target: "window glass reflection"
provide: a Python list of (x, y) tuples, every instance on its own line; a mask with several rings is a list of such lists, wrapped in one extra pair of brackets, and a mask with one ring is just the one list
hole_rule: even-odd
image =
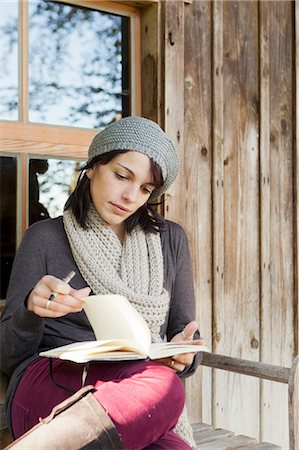
[(63, 213), (65, 203), (76, 184), (77, 178), (79, 174), (78, 170), (82, 164), (78, 161), (55, 159), (50, 158), (48, 159), (30, 159), (29, 164), (29, 224), (49, 217), (53, 218), (57, 217)]
[(0, 298), (3, 299), (5, 298), (16, 248), (16, 231), (17, 209), (17, 200), (16, 196), (17, 182), (17, 158), (0, 156), (0, 181), (1, 191), (0, 214), (0, 226), (1, 234), (0, 255), (1, 267)]
[(0, 118), (4, 120), (18, 120), (18, 50), (17, 46), (18, 40), (18, 1), (4, 1), (6, 0), (0, 2), (0, 58), (1, 72), (0, 95)]
[(29, 2), (29, 121), (81, 127), (94, 128), (102, 127), (113, 121), (118, 117), (129, 115), (129, 68), (128, 53), (129, 19), (117, 15), (61, 3), (37, 0)]

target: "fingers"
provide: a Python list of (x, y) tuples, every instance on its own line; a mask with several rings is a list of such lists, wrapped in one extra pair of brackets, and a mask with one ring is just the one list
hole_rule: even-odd
[(71, 288), (70, 293), (65, 295), (59, 293), (49, 304), (47, 300), (46, 308), (49, 310), (59, 312), (65, 314), (72, 312), (77, 312), (81, 311), (85, 303), (82, 299), (82, 297), (86, 297), (90, 292), (90, 288), (85, 288), (77, 291)]
[(198, 329), (198, 325), (196, 321), (192, 321), (188, 323), (182, 331), (181, 333), (184, 340), (193, 340), (193, 336), (194, 334)]
[(183, 342), (192, 341), (194, 333), (198, 330), (198, 325), (196, 321), (191, 321), (185, 326), (183, 330), (174, 336), (171, 340), (173, 342)]
[(165, 358), (155, 359), (154, 362), (164, 365), (173, 369), (174, 371), (179, 372), (183, 371), (185, 369), (185, 365), (182, 363), (174, 359), (174, 356), (173, 358), (167, 357), (169, 358)]
[(172, 358), (176, 363), (181, 365), (185, 368), (187, 366), (191, 365), (193, 362), (194, 357), (196, 353), (183, 353), (185, 354), (174, 355)]
[[(183, 330), (172, 338), (171, 341), (180, 342), (188, 342), (192, 341), (192, 343), (196, 343), (196, 345), (204, 345), (204, 341), (200, 340), (193, 341), (194, 334), (198, 329), (198, 325), (196, 321), (191, 321), (185, 326)], [(172, 366), (175, 370), (179, 372), (185, 369), (185, 367), (191, 365), (197, 352), (190, 352), (182, 354), (172, 356), (172, 362), (173, 360)]]
[(84, 297), (88, 297), (89, 293), (90, 295), (91, 289), (88, 287), (83, 288), (78, 290), (72, 288), (70, 294), (75, 298), (80, 299), (81, 302), (85, 303), (84, 301)]
[(171, 360), (170, 367), (177, 372), (181, 372), (185, 369), (186, 365), (177, 360), (173, 357)]
[[(89, 296), (90, 288), (85, 288), (77, 290), (70, 287), (70, 285), (52, 276), (48, 275), (42, 278), (36, 285), (30, 294), (27, 304), (28, 310), (29, 310), (42, 317), (49, 317), (53, 318), (60, 317), (67, 314), (81, 311), (85, 303), (83, 297)], [(54, 298), (50, 300), (50, 296), (53, 297), (53, 292), (55, 292)]]
[(192, 344), (195, 345), (200, 345), (198, 346), (206, 345), (206, 341), (205, 341), (202, 339), (196, 339), (192, 341)]

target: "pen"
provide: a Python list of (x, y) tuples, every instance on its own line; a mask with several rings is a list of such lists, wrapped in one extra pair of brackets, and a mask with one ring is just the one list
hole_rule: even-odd
[[(75, 275), (75, 273), (74, 271), (70, 271), (62, 280), (63, 282), (68, 283), (70, 282)], [(48, 302), (49, 302), (55, 299), (58, 294), (54, 292), (52, 292), (49, 298)]]

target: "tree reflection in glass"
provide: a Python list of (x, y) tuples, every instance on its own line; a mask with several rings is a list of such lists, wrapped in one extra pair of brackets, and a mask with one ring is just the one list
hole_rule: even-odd
[(57, 217), (63, 213), (65, 203), (76, 184), (81, 164), (79, 161), (58, 159), (49, 158), (47, 159), (30, 159), (29, 164), (30, 175), (29, 182), (29, 224), (49, 217), (53, 218)]
[(126, 96), (127, 92), (122, 92), (122, 21), (128, 23), (128, 19), (119, 16), (84, 8), (46, 1), (30, 2), (29, 35), (29, 120), (35, 122), (43, 122), (64, 125), (73, 125), (92, 128), (102, 127), (115, 120), (117, 114), (122, 114), (122, 93)]
[(17, 47), (18, 37), (18, 31), (17, 27), (18, 17), (18, 2), (16, 1), (11, 2), (5, 1), (0, 1), (0, 62), (1, 66), (0, 85), (0, 118), (6, 120), (18, 120), (18, 51)]
[[(37, 0), (29, 2), (29, 122), (92, 128), (99, 128), (105, 126), (119, 117), (130, 115), (129, 82), (129, 18), (113, 14), (52, 1)], [(2, 56), (2, 62), (6, 61), (12, 50), (16, 51), (17, 43), (15, 36), (17, 28), (17, 19), (10, 16), (3, 31), (7, 39), (10, 43), (10, 47), (6, 46)], [(7, 96), (5, 108), (8, 112), (12, 112), (12, 105)], [(10, 86), (11, 92), (16, 92), (18, 86)], [(8, 3), (18, 4), (16, 0)]]

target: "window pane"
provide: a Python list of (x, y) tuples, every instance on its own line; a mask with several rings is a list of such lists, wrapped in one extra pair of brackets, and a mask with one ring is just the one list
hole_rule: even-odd
[(71, 126), (77, 126), (91, 128), (97, 128), (105, 126), (119, 117), (129, 115), (129, 68), (128, 53), (129, 19), (121, 16), (80, 7), (49, 1), (30, 1), (29, 9), (29, 121)]
[(74, 188), (79, 174), (78, 170), (82, 163), (78, 161), (55, 159), (30, 159), (29, 164), (29, 224), (50, 217), (52, 218), (57, 217), (63, 213), (64, 206), (67, 199)]
[(18, 36), (18, 4), (17, 0), (0, 1), (0, 62), (1, 66), (0, 93), (0, 118), (6, 120), (18, 120), (18, 54), (17, 50)]
[(8, 157), (0, 156), (0, 181), (1, 191), (0, 214), (1, 243), (0, 248), (1, 273), (0, 296), (1, 300), (5, 298), (15, 252), (16, 248), (16, 227), (17, 209), (16, 197), (17, 175), (17, 158), (13, 157)]

